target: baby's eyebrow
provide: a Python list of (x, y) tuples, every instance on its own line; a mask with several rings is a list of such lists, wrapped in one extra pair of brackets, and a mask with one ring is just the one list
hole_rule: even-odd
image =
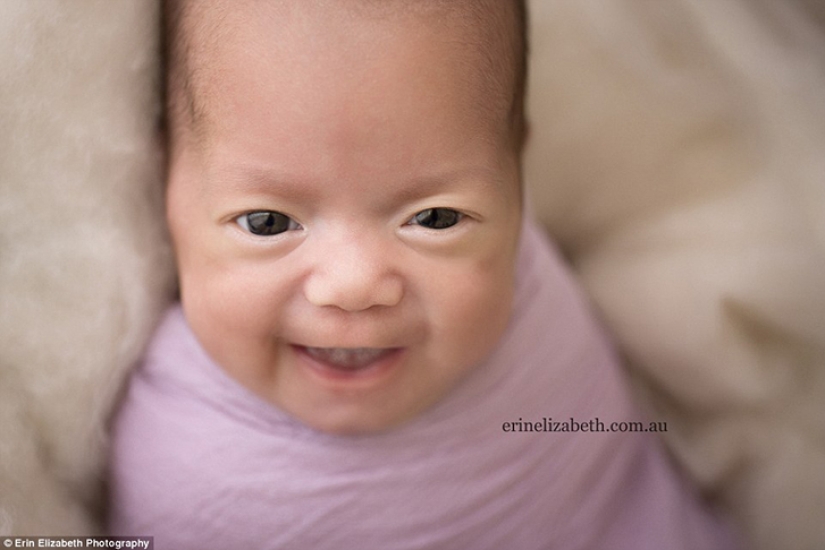
[(251, 167), (246, 167), (241, 169), (220, 171), (209, 173), (206, 178), (207, 189), (210, 191), (219, 189), (223, 192), (251, 193), (264, 195), (269, 194), (293, 197), (299, 199), (314, 199), (317, 195), (317, 189), (309, 182), (299, 177), (279, 173), (269, 170)]
[(445, 187), (450, 188), (473, 186), (499, 188), (507, 183), (501, 180), (501, 175), (488, 167), (473, 167), (463, 168), (436, 173), (408, 180), (406, 185), (402, 186), (395, 195), (396, 200), (414, 200), (443, 191)]

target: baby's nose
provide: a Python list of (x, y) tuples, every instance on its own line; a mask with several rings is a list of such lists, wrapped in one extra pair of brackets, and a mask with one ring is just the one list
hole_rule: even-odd
[(322, 252), (304, 286), (304, 293), (308, 301), (315, 306), (333, 306), (346, 311), (361, 311), (376, 306), (395, 306), (401, 301), (403, 294), (403, 284), (400, 274), (391, 268), (388, 261), (386, 251), (379, 243), (369, 240), (365, 242), (352, 242), (348, 244), (330, 247)]

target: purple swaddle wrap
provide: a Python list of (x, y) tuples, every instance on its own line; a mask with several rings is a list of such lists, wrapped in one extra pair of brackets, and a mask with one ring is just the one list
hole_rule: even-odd
[[(239, 385), (205, 354), (187, 325), (179, 306), (170, 310), (157, 333), (143, 365), (136, 371), (114, 426), (111, 483), (110, 530), (115, 534), (153, 535), (157, 549), (415, 549), (531, 549), (692, 550), (736, 548), (735, 540), (722, 522), (711, 514), (676, 471), (653, 434), (610, 432), (611, 422), (642, 421), (613, 350), (589, 311), (588, 305), (561, 260), (534, 225), (528, 221), (522, 234), (513, 317), (503, 338), (490, 357), (436, 406), (399, 428), (383, 434), (352, 437), (334, 436), (313, 431)], [(564, 428), (544, 419), (574, 421), (598, 427), (597, 417), (607, 432), (526, 432), (524, 422), (539, 422), (538, 429)]]

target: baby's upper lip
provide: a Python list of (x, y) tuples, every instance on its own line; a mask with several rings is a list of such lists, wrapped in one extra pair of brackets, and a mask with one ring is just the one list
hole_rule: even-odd
[(422, 340), (426, 332), (419, 319), (394, 318), (378, 319), (330, 319), (326, 317), (317, 317), (308, 314), (298, 316), (287, 326), (281, 328), (276, 335), (281, 342), (296, 346), (324, 348), (343, 348), (347, 349), (362, 348), (404, 348)]

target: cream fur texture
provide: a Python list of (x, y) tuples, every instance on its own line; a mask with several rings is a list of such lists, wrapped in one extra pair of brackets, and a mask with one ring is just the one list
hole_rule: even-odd
[[(532, 72), (529, 107), (533, 130), (525, 170), (536, 210), (564, 248), (628, 358), (630, 373), (652, 417), (669, 422), (667, 440), (675, 456), (710, 494), (733, 509), (755, 549), (817, 549), (825, 540), (825, 209), (825, 10), (819, 0), (532, 0)], [(163, 221), (161, 163), (157, 135), (157, 0), (5, 0), (0, 3), (0, 395), (0, 534), (85, 534), (100, 529), (102, 479), (105, 475), (106, 421), (128, 369), (136, 361), (174, 286), (172, 260)]]
[(157, 96), (157, 5), (145, 0), (5, 0), (0, 3), (0, 202), (0, 534), (80, 534), (98, 531), (105, 452), (105, 422), (125, 372), (138, 357), (172, 287), (173, 269), (163, 223), (160, 158), (155, 135), (159, 102)]
[(639, 394), (653, 417), (668, 422), (667, 440), (673, 452), (707, 491), (731, 507), (756, 549), (817, 549), (825, 545), (825, 212), (825, 3), (789, 0), (538, 1), (533, 6), (533, 78), (529, 105), (533, 128), (525, 175), (544, 223), (564, 247), (624, 351)]

